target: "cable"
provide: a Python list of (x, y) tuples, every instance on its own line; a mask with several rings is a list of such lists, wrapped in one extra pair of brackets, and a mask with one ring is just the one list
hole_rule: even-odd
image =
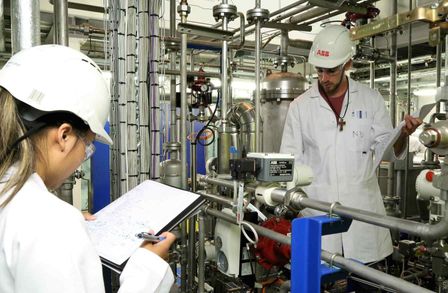
[[(195, 144), (198, 143), (202, 146), (208, 146), (212, 144), (214, 142), (215, 138), (215, 134), (213, 129), (209, 127), (209, 126), (215, 115), (219, 105), (220, 97), (220, 92), (218, 92), (218, 98), (217, 96), (216, 106), (206, 125), (198, 132), (194, 141)], [(211, 141), (210, 141), (207, 143), (201, 143), (199, 139), (205, 130), (207, 130), (211, 131), (212, 135)]]
[[(242, 223), (241, 221), (241, 230), (243, 234), (248, 241), (250, 243), (254, 245), (258, 243), (259, 239), (258, 235), (254, 228), (249, 224), (248, 223), (243, 221)], [(255, 239), (250, 238), (244, 228), (244, 226), (249, 227), (249, 228), (252, 232), (254, 235), (254, 237)]]

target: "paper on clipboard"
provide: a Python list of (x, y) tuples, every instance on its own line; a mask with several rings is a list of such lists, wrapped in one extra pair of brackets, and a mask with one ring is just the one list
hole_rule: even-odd
[[(384, 157), (392, 154), (393, 150), (393, 146), (396, 141), (399, 137), (401, 133), (401, 130), (405, 123), (404, 121), (401, 121), (392, 131), (389, 136), (387, 140), (387, 145), (384, 149), (383, 153), (376, 154), (375, 157), (374, 165), (373, 165), (375, 169), (378, 167)], [(410, 116), (417, 117), (422, 120), (427, 116), (436, 104), (437, 103), (431, 103), (429, 104), (424, 105), (420, 108)]]
[(95, 214), (97, 220), (86, 222), (86, 223), (92, 242), (103, 262), (107, 261), (112, 269), (121, 266), (141, 244), (142, 240), (135, 236), (138, 232), (153, 230), (156, 235), (161, 232), (170, 230), (181, 221), (196, 211), (205, 200), (203, 197), (198, 194), (190, 192), (169, 186), (154, 181), (146, 180)]

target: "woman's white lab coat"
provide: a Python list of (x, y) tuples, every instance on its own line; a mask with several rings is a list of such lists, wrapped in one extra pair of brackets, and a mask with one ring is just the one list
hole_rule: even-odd
[[(62, 201), (48, 191), (40, 177), (36, 173), (31, 176), (23, 187), (6, 207), (0, 209), (0, 293), (93, 293), (104, 292), (102, 269), (100, 260), (89, 238), (81, 213), (72, 206)], [(169, 266), (164, 260), (147, 250), (140, 248), (132, 255), (120, 277), (120, 293), (151, 292), (169, 292), (174, 278)], [(0, 203), (5, 200), (4, 196), (1, 196)], [(4, 183), (0, 183), (1, 189)]]
[[(341, 132), (337, 126), (335, 115), (326, 101), (321, 97), (316, 83), (306, 92), (294, 100), (290, 105), (286, 120), (282, 139), (281, 153), (294, 153), (296, 163), (310, 166), (314, 173), (314, 182), (303, 189), (310, 198), (328, 202), (338, 202), (345, 206), (352, 207), (381, 214), (386, 214), (376, 176), (372, 157), (375, 153), (382, 155), (385, 148), (385, 143), (392, 129), (391, 120), (383, 99), (379, 93), (359, 83), (349, 79), (349, 90), (342, 105), (341, 116), (345, 114), (344, 118), (346, 124)], [(354, 220), (348, 232), (334, 235), (324, 236), (322, 243), (322, 249), (343, 254), (347, 258), (351, 258), (364, 262), (370, 262), (382, 259), (392, 253), (392, 244), (389, 230), (360, 222)], [(314, 210), (306, 209), (303, 213), (308, 216), (322, 214)]]

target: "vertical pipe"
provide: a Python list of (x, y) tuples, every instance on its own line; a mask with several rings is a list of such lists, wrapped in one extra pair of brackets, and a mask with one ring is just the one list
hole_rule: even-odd
[(205, 231), (205, 216), (203, 212), (201, 211), (198, 216), (199, 223), (198, 232), (198, 243), (199, 241), (198, 250), (198, 292), (200, 293), (204, 293), (205, 271), (205, 236), (206, 238)]
[[(227, 121), (228, 101), (228, 92), (229, 94), (228, 87), (228, 42), (229, 41), (225, 40), (222, 43), (222, 47), (221, 64), (222, 68), (221, 77), (221, 87), (222, 93), (221, 108), (222, 120)], [(224, 15), (222, 22), (222, 30), (227, 32), (228, 28), (228, 18)], [(227, 1), (223, 1), (223, 3), (225, 2)]]
[[(187, 34), (183, 33), (181, 35), (181, 45), (180, 52), (181, 50), (180, 63), (180, 82), (181, 102), (180, 125), (180, 135), (179, 139), (181, 143), (181, 180), (182, 188), (186, 190), (188, 189), (187, 180), (187, 143), (186, 139), (187, 135), (187, 92), (186, 94), (187, 86)], [(187, 266), (188, 262), (187, 255), (187, 224), (185, 220), (181, 225), (182, 233), (182, 247), (181, 270), (181, 292), (187, 292)], [(179, 12), (181, 19), (181, 23), (186, 23), (188, 12), (180, 10)], [(181, 0), (179, 5), (188, 5), (187, 0)]]
[(54, 0), (54, 24), (53, 22), (54, 27), (54, 31), (55, 43), (65, 46), (69, 46), (68, 27), (68, 4), (67, 0)]
[[(375, 63), (374, 61), (369, 64), (370, 76), (370, 88), (374, 89), (375, 87)], [(375, 46), (375, 39), (373, 38), (371, 38), (371, 45), (373, 49)]]
[[(192, 216), (189, 220), (189, 226), (188, 249), (188, 278), (187, 282), (188, 288), (188, 292), (194, 292), (194, 282), (196, 274), (195, 252), (196, 242), (196, 216)], [(190, 167), (191, 173), (191, 180), (192, 192), (196, 192), (196, 157), (196, 142), (192, 136), (191, 141), (193, 142), (190, 144), (191, 150), (190, 159), (191, 169)], [(194, 129), (194, 121), (192, 121), (191, 124), (192, 134)]]
[[(396, 125), (396, 89), (397, 67), (396, 61), (397, 41), (397, 31), (393, 30), (391, 34), (391, 41), (390, 56), (393, 61), (391, 62), (390, 71), (390, 113), (393, 127), (397, 126)], [(393, 199), (394, 195), (394, 163), (390, 161), (388, 168), (387, 191), (387, 196)], [(397, 12), (397, 2), (398, 1), (394, 0), (393, 3), (392, 15), (395, 15)]]
[(40, 44), (40, 0), (16, 0), (10, 2), (11, 8), (11, 37), (12, 55), (23, 49), (32, 47)]
[[(188, 186), (187, 185), (187, 143), (186, 139), (187, 135), (187, 34), (183, 33), (181, 35), (181, 64), (180, 68), (181, 78), (181, 112), (180, 116), (181, 122), (181, 132), (180, 136), (181, 146), (181, 164), (182, 168), (181, 173), (182, 188), (186, 190)], [(187, 15), (181, 15), (181, 23), (186, 23), (187, 19)]]
[[(138, 181), (139, 183), (150, 178), (151, 164), (151, 151), (150, 128), (153, 125), (149, 123), (150, 117), (149, 93), (151, 77), (148, 71), (154, 65), (148, 66), (150, 56), (154, 56), (155, 52), (151, 49), (152, 39), (157, 37), (157, 33), (150, 33), (150, 27), (154, 32), (157, 25), (158, 27), (158, 7), (155, 12), (153, 6), (149, 7), (150, 2), (146, 0), (138, 0), (138, 27), (137, 31), (138, 49), (137, 63), (138, 65), (138, 73), (137, 77), (138, 83), (138, 139), (139, 143), (138, 146)], [(157, 88), (156, 94), (159, 93)]]
[[(409, 23), (408, 28), (408, 52), (407, 50), (408, 56), (408, 72), (407, 101), (407, 110), (406, 114), (410, 114), (411, 108), (410, 110), (411, 100), (411, 86), (412, 74), (411, 70), (412, 62), (411, 64), (412, 58), (412, 23)], [(407, 155), (405, 159), (404, 181), (403, 192), (402, 194), (397, 192), (397, 196), (401, 196), (402, 206), (402, 218), (407, 218), (407, 203), (408, 199), (407, 194), (408, 190), (407, 187), (409, 172), (408, 173), (409, 165), (409, 136), (407, 139), (406, 151)], [(409, 11), (411, 11), (413, 7), (413, 0), (409, 0)], [(401, 181), (397, 181), (397, 186), (402, 186)]]
[(126, 144), (127, 170), (127, 191), (138, 185), (138, 145), (137, 136), (138, 130), (137, 125), (137, 99), (138, 85), (136, 81), (137, 46), (137, 0), (127, 0), (126, 27), (126, 103), (127, 115), (125, 119), (127, 131)]
[[(255, 82), (255, 127), (256, 147), (255, 151), (258, 152), (262, 151), (261, 148), (261, 121), (260, 117), (261, 111), (261, 101), (260, 103), (261, 97), (260, 85), (261, 77), (261, 60), (260, 62), (261, 56), (261, 20), (257, 18), (255, 25), (255, 73), (256, 77)], [(260, 8), (260, 1), (258, 0), (256, 2), (256, 8)]]
[(5, 29), (4, 14), (4, 1), (2, 0), (0, 0), (0, 52), (5, 52), (5, 38), (4, 33)]
[(160, 53), (159, 55), (160, 46), (159, 37), (160, 37), (159, 26), (159, 20), (160, 0), (150, 1), (150, 31), (149, 36), (150, 40), (149, 63), (150, 67), (149, 72), (149, 85), (150, 89), (149, 94), (150, 103), (149, 107), (150, 117), (150, 140), (151, 148), (150, 171), (150, 178), (154, 180), (159, 178), (160, 152), (160, 106), (159, 83), (159, 75), (158, 77)]
[[(68, 5), (67, 0), (55, 0), (53, 5), (54, 13), (54, 23), (53, 21), (54, 29), (54, 43), (65, 46), (69, 46), (68, 37)], [(73, 187), (75, 183), (75, 179), (73, 174), (67, 179), (66, 179), (60, 189), (60, 198), (70, 204), (73, 204)]]
[[(440, 39), (439, 41), (436, 48), (436, 87), (440, 87), (441, 83), (441, 79), (442, 61), (443, 63), (442, 56), (442, 42)], [(437, 103), (436, 106), (436, 113), (439, 113), (440, 111), (440, 103)], [(427, 150), (430, 151), (430, 149)]]
[[(171, 74), (170, 83), (170, 110), (171, 114), (170, 119), (170, 141), (175, 142), (178, 140), (177, 135), (177, 126), (176, 103), (176, 76)], [(170, 36), (175, 38), (176, 34), (176, 0), (170, 0)], [(176, 53), (173, 49), (170, 55), (170, 69), (175, 71), (176, 67)], [(171, 152), (171, 159), (177, 159), (177, 152)]]
[[(228, 72), (228, 41), (224, 40), (222, 43), (221, 62), (221, 125), (218, 131), (219, 135), (218, 142), (218, 153), (220, 154), (218, 157), (218, 174), (229, 174), (229, 168), (230, 148), (231, 144), (230, 129), (229, 123), (227, 117), (229, 97)], [(228, 28), (228, 21), (229, 21), (227, 16), (222, 16), (222, 30), (227, 32)], [(223, 0), (221, 4), (227, 4), (227, 0)]]
[(120, 17), (120, 12), (117, 0), (113, 0), (109, 2), (108, 10), (108, 23), (109, 39), (111, 39), (110, 43), (110, 58), (112, 78), (111, 81), (111, 91), (112, 97), (111, 101), (110, 122), (111, 137), (114, 143), (111, 147), (111, 194), (114, 200), (120, 190), (119, 171), (119, 160), (120, 156), (119, 149), (119, 120), (118, 113), (119, 103), (118, 105), (119, 97), (119, 58), (118, 32)]
[[(288, 31), (286, 30), (282, 30), (281, 33), (281, 48), (280, 56), (283, 57), (287, 57), (288, 55), (288, 48), (289, 44), (288, 35)], [(281, 66), (281, 71), (283, 72), (287, 72), (288, 64), (286, 63), (282, 63)]]

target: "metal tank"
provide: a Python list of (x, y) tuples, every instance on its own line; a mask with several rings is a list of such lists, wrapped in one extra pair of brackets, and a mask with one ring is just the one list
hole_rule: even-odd
[(266, 76), (266, 78), (262, 80), (261, 105), (261, 115), (263, 123), (263, 135), (262, 152), (279, 152), (280, 148), (284, 124), (290, 102), (308, 89), (308, 82), (302, 75), (289, 72), (275, 72)]

